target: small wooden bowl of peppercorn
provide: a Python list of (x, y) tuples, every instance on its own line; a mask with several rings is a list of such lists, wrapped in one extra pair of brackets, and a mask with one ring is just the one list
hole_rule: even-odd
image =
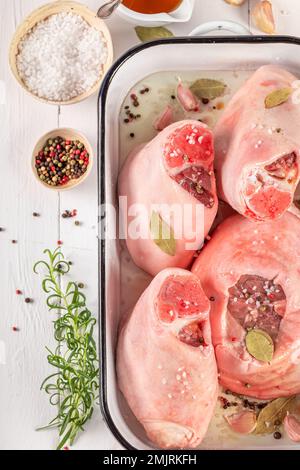
[(67, 128), (59, 128), (51, 131), (42, 136), (35, 145), (32, 156), (32, 167), (35, 178), (44, 186), (53, 190), (62, 191), (73, 188), (83, 182), (87, 177), (91, 170), (93, 162), (93, 152), (89, 142), (85, 136), (73, 129)]

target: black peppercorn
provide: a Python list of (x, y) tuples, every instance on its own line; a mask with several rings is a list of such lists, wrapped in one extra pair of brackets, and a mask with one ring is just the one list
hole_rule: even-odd
[(274, 439), (281, 439), (282, 435), (279, 431), (275, 431), (273, 435)]

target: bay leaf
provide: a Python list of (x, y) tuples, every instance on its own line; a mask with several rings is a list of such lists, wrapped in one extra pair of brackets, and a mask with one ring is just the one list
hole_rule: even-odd
[(286, 102), (291, 94), (293, 89), (289, 88), (281, 88), (276, 90), (275, 90), (266, 96), (265, 101), (265, 108), (269, 109), (280, 105)]
[(256, 359), (263, 362), (269, 362), (272, 360), (274, 352), (274, 344), (272, 338), (265, 331), (258, 329), (251, 329), (246, 335), (245, 341), (247, 350), (252, 356)]
[(198, 98), (202, 99), (203, 98), (207, 99), (212, 100), (224, 94), (226, 88), (226, 84), (220, 81), (206, 78), (202, 78), (197, 80), (192, 84), (190, 88), (193, 94), (195, 94)]
[(258, 416), (257, 420), (257, 424), (254, 433), (257, 434), (270, 434), (274, 432), (283, 421), (288, 412), (293, 414), (296, 404), (296, 399), (295, 395), (290, 397), (279, 398), (269, 402), (267, 406), (261, 410)]
[(135, 31), (139, 39), (143, 42), (153, 41), (154, 40), (164, 38), (173, 37), (174, 35), (170, 30), (164, 27), (149, 27), (135, 26)]
[(171, 256), (174, 256), (176, 252), (176, 242), (173, 229), (162, 219), (161, 215), (157, 212), (153, 211), (151, 215), (150, 222), (150, 228), (151, 236), (155, 244), (165, 253)]

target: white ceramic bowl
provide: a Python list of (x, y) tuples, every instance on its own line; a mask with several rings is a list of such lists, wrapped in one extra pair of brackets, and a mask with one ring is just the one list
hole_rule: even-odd
[(121, 4), (116, 10), (119, 15), (126, 20), (131, 23), (142, 26), (159, 26), (177, 22), (186, 22), (190, 20), (195, 4), (195, 0), (182, 0), (182, 2), (177, 9), (169, 13), (151, 14), (145, 14), (139, 13), (129, 9)]

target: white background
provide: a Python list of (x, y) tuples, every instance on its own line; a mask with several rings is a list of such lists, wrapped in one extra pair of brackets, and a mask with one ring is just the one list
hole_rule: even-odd
[[(36, 432), (35, 428), (46, 423), (54, 417), (55, 409), (49, 405), (47, 395), (39, 390), (41, 382), (51, 370), (47, 363), (45, 347), (53, 345), (52, 318), (45, 305), (45, 299), (40, 287), (40, 278), (32, 273), (33, 263), (40, 258), (44, 247), (55, 248), (57, 240), (62, 240), (64, 252), (72, 262), (72, 279), (84, 282), (89, 306), (97, 315), (97, 169), (95, 164), (92, 173), (83, 185), (69, 192), (59, 193), (45, 189), (35, 181), (31, 173), (30, 160), (32, 149), (38, 138), (47, 131), (57, 127), (74, 127), (87, 135), (96, 153), (97, 131), (97, 95), (77, 105), (61, 107), (42, 104), (25, 93), (12, 77), (8, 64), (9, 43), (18, 24), (33, 10), (43, 4), (44, 0), (0, 0), (0, 218), (0, 224), (5, 230), (0, 233), (0, 435), (0, 449), (54, 449), (57, 443), (57, 431)], [(192, 20), (188, 23), (169, 26), (176, 35), (184, 35), (203, 22), (214, 20), (233, 20), (249, 26), (253, 33), (257, 33), (251, 22), (249, 10), (256, 0), (247, 0), (242, 7), (233, 7), (220, 0), (197, 0)], [(78, 449), (121, 449), (102, 420), (99, 409), (97, 409), (92, 420), (73, 448)], [(300, 35), (300, 0), (273, 0), (278, 34)], [(106, 22), (111, 30), (116, 58), (130, 47), (138, 43), (132, 26), (116, 15)], [(75, 208), (79, 211), (77, 219), (83, 223), (78, 228), (74, 224), (74, 219), (61, 219), (63, 210)], [(95, 11), (104, 2), (100, 0), (84, 0), (85, 4)], [(24, 302), (24, 296), (32, 297), (35, 301), (31, 305)], [(25, 295), (18, 297), (15, 293), (16, 289), (21, 289)], [(3, 350), (5, 350), (5, 364), (1, 364)], [(14, 324), (19, 328), (18, 332), (11, 331)], [(38, 218), (31, 216), (34, 211), (40, 214)], [(18, 244), (12, 244), (11, 239), (16, 239)]]

